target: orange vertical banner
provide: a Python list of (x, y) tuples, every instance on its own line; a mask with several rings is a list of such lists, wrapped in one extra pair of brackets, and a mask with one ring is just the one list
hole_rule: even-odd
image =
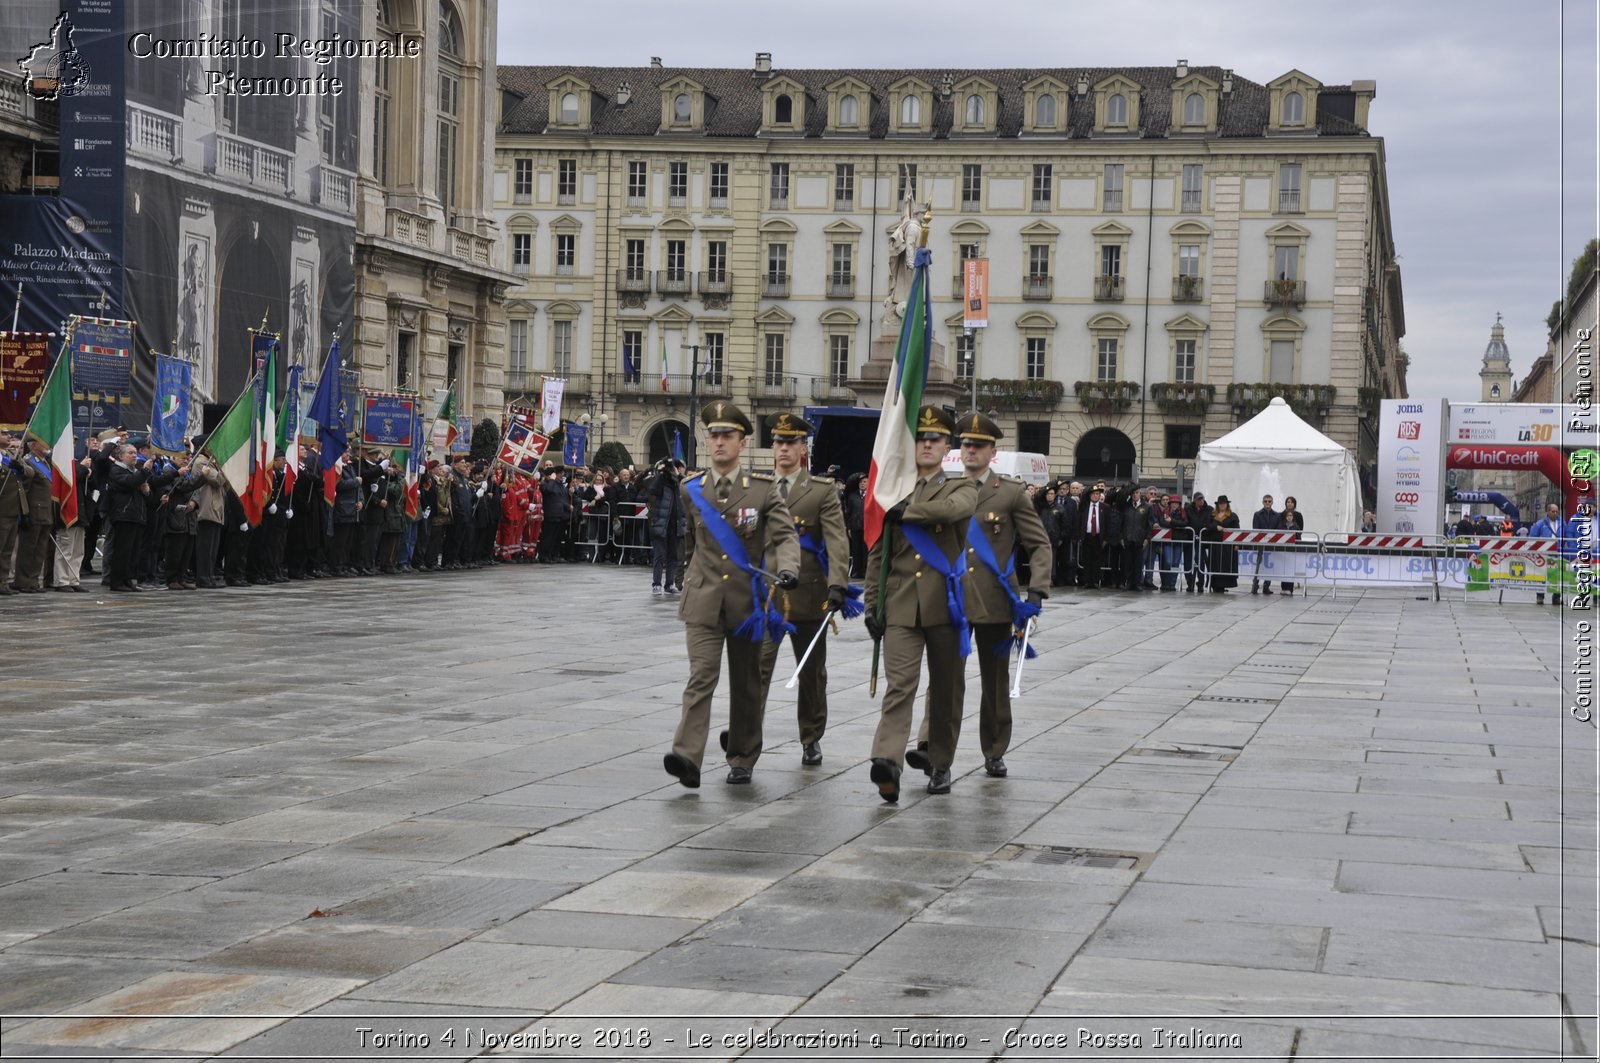
[(985, 258), (971, 258), (963, 260), (963, 324), (966, 329), (987, 327), (987, 317), (989, 282), (989, 260)]

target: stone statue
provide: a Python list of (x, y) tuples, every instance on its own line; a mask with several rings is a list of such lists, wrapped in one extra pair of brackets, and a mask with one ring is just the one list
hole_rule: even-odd
[(911, 292), (915, 257), (921, 241), (922, 226), (913, 196), (908, 192), (903, 202), (903, 215), (890, 232), (889, 241), (889, 274), (887, 294), (883, 304), (884, 316), (880, 333), (884, 335), (899, 335), (907, 304)]

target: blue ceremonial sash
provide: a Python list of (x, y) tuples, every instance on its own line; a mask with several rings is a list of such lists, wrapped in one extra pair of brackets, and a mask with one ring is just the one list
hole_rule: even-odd
[(732, 633), (737, 637), (746, 637), (755, 643), (770, 637), (775, 644), (781, 644), (784, 635), (794, 632), (794, 626), (783, 619), (782, 612), (769, 605), (764, 578), (759, 568), (752, 564), (741, 538), (704, 492), (706, 476), (702, 477), (686, 492), (701, 514), (703, 524), (721, 549), (736, 566), (751, 577), (752, 613)]
[[(824, 576), (828, 575), (830, 570), (829, 557), (825, 542), (818, 530), (814, 539), (811, 531), (798, 533), (799, 543), (802, 549), (815, 557)], [(861, 600), (863, 587), (847, 584), (845, 588), (847, 599), (840, 611), (845, 619), (853, 619), (863, 614), (864, 606)]]
[(916, 524), (902, 523), (900, 527), (907, 540), (923, 561), (945, 578), (947, 603), (952, 622), (956, 627), (961, 656), (965, 659), (971, 652), (971, 632), (965, 609), (963, 579), (966, 569), (966, 550), (958, 550), (956, 560), (953, 565), (946, 559), (941, 548), (930, 532)]
[[(1015, 567), (1015, 553), (1008, 557), (1003, 571), (999, 564), (993, 546), (975, 514), (969, 528), (968, 543), (979, 560), (998, 580), (1011, 602), (1012, 626), (1014, 630), (1024, 630), (1029, 619), (1039, 615), (1040, 607), (1022, 598), (1011, 585)], [(1002, 656), (1008, 656), (1015, 645), (1015, 636), (1011, 635), (996, 645), (993, 651)], [(1037, 652), (1031, 644), (1026, 655), (1030, 658), (1037, 657)]]
[(38, 457), (33, 455), (27, 455), (23, 459), (38, 472), (48, 482), (53, 483), (53, 468), (49, 463)]

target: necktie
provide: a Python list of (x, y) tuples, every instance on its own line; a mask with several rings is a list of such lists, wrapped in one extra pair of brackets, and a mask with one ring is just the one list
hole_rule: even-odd
[(719, 477), (716, 491), (716, 495), (719, 503), (725, 503), (729, 500), (731, 488), (730, 480), (726, 477)]
[(789, 495), (789, 481), (786, 477), (779, 481), (780, 497), (786, 501)]
[(1098, 532), (1098, 504), (1091, 503), (1088, 530), (1090, 534), (1094, 534)]

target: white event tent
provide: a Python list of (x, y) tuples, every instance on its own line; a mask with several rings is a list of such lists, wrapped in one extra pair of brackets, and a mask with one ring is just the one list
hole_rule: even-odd
[(1301, 419), (1281, 397), (1275, 397), (1263, 411), (1225, 436), (1199, 447), (1194, 485), (1213, 505), (1218, 495), (1227, 495), (1244, 528), (1249, 528), (1251, 515), (1260, 507), (1263, 496), (1272, 495), (1275, 509), (1282, 511), (1284, 497), (1294, 495), (1308, 532), (1358, 532), (1362, 513), (1359, 479), (1355, 460), (1347, 449)]

